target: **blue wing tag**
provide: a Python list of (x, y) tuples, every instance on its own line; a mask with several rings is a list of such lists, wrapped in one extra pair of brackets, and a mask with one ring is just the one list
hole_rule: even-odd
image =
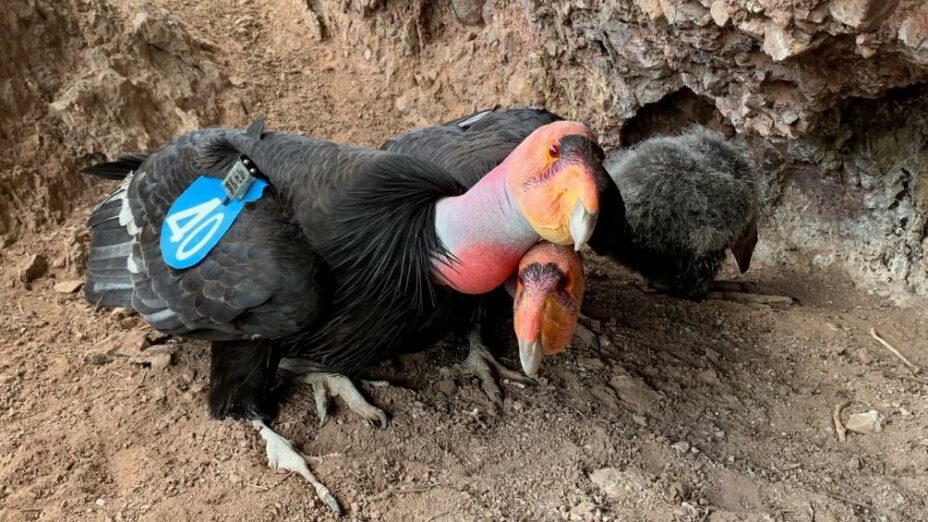
[(162, 224), (160, 242), (162, 256), (167, 265), (177, 270), (191, 267), (202, 261), (228, 231), (247, 203), (260, 199), (268, 182), (250, 175), (256, 172), (246, 157), (235, 162), (225, 180), (203, 176), (197, 178), (172, 204)]

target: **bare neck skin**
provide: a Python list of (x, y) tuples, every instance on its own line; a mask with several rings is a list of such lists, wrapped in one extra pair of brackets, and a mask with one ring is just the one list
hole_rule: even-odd
[(465, 294), (479, 294), (486, 293), (503, 284), (516, 269), (523, 254), (540, 239), (518, 209), (511, 195), (506, 181), (509, 161), (504, 161), (462, 196), (441, 199), (436, 206), (435, 226), (439, 238), (456, 260), (449, 264), (439, 263), (436, 267), (439, 281)]

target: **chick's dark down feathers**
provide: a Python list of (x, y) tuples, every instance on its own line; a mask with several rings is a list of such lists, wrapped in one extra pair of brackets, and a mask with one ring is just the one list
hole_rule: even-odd
[(653, 138), (618, 153), (607, 161), (607, 167), (625, 201), (627, 241), (623, 248), (609, 249), (608, 254), (641, 272), (658, 288), (679, 297), (698, 298), (705, 294), (721, 267), (727, 249), (735, 249), (742, 271), (747, 269), (754, 242), (742, 247), (748, 251), (741, 252), (738, 246), (748, 236), (755, 234), (758, 202), (758, 178), (749, 157), (718, 134), (704, 128), (698, 127), (678, 136)]

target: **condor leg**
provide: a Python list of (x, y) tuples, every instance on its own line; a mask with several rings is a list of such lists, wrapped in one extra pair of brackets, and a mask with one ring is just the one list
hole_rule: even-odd
[(534, 380), (517, 371), (511, 369), (505, 366), (494, 357), (482, 341), (481, 325), (476, 322), (468, 334), (468, 341), (470, 346), (468, 356), (461, 365), (461, 370), (464, 375), (471, 375), (479, 378), (483, 390), (491, 401), (498, 406), (502, 406), (503, 394), (498, 383), (498, 379), (504, 379), (524, 385), (532, 385), (537, 384)]
[(341, 508), (329, 489), (312, 474), (303, 455), (294, 449), (290, 441), (275, 432), (266, 424), (276, 412), (277, 397), (273, 390), (277, 370), (280, 360), (280, 351), (277, 345), (269, 341), (223, 341), (212, 344), (209, 403), (212, 417), (219, 419), (229, 417), (248, 421), (259, 431), (259, 435), (265, 440), (268, 465), (271, 469), (289, 471), (300, 474), (314, 487), (317, 495), (328, 508), (340, 514)]

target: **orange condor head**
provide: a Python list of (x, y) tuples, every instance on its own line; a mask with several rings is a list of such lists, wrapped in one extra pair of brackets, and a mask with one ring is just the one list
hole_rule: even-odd
[(582, 260), (574, 251), (566, 247), (542, 242), (527, 252), (521, 260), (514, 292), (514, 327), (519, 346), (521, 365), (527, 376), (534, 377), (537, 373), (544, 355), (552, 355), (563, 351), (569, 343), (575, 331), (585, 287)]
[(545, 240), (560, 245), (573, 245), (576, 250), (584, 245), (593, 233), (599, 209), (599, 188), (608, 182), (608, 175), (602, 165), (604, 154), (590, 130), (579, 122), (559, 121), (538, 128), (523, 141), (508, 157), (508, 186), (519, 210), (535, 231)]

